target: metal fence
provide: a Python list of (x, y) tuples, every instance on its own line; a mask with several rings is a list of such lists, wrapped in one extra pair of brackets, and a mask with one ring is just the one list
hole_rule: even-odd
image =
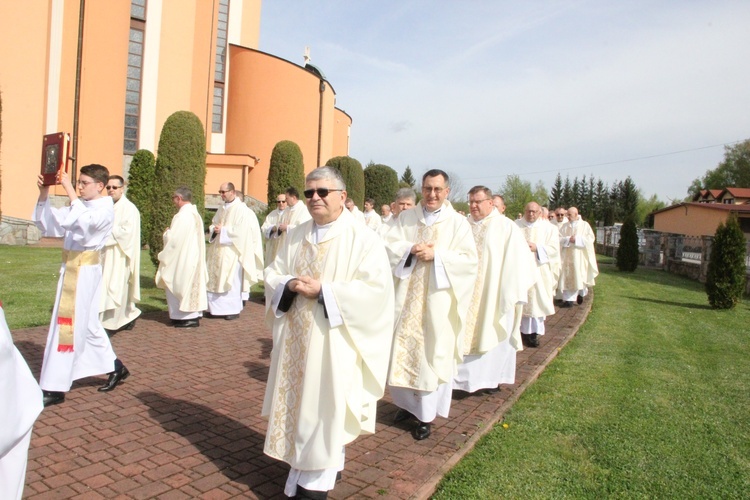
[[(653, 230), (643, 229), (638, 231), (640, 259), (639, 264), (646, 267), (661, 268), (669, 272), (684, 275), (705, 283), (706, 276), (713, 240), (712, 236), (690, 236), (659, 232)], [(597, 253), (616, 257), (617, 249), (619, 243), (621, 226), (597, 227), (596, 238)], [(745, 263), (747, 276), (746, 293), (750, 293), (750, 241), (746, 241), (746, 258)]]

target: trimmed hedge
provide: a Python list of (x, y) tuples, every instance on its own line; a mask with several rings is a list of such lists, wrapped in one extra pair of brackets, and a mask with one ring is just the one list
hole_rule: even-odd
[(297, 144), (292, 141), (285, 140), (279, 142), (274, 146), (269, 164), (267, 199), (269, 211), (275, 208), (275, 200), (278, 195), (285, 192), (287, 188), (291, 186), (296, 188), (299, 192), (301, 198), (304, 187), (304, 165), (302, 152)]
[(147, 150), (143, 149), (137, 151), (133, 157), (128, 175), (128, 179), (127, 198), (136, 205), (141, 215), (141, 243), (144, 244), (148, 241), (152, 226), (153, 218), (152, 210), (157, 184), (157, 180), (155, 166), (156, 161), (154, 154)]
[(363, 205), (365, 197), (365, 181), (364, 174), (361, 163), (357, 160), (348, 156), (334, 157), (328, 160), (325, 165), (333, 167), (340, 171), (346, 185), (348, 195), (360, 209), (363, 209)]
[(628, 272), (634, 272), (637, 268), (639, 260), (638, 238), (636, 225), (632, 216), (628, 216), (621, 227), (620, 238), (616, 259), (617, 268), (621, 271)]
[(711, 307), (717, 309), (732, 309), (741, 299), (745, 287), (746, 273), (745, 267), (746, 249), (746, 240), (735, 215), (729, 217), (726, 224), (720, 223), (714, 236), (707, 272), (707, 279), (705, 287)]
[(206, 173), (206, 138), (203, 126), (200, 120), (194, 113), (187, 111), (179, 111), (172, 114), (165, 122), (161, 132), (155, 168), (155, 176), (159, 184), (153, 197), (153, 205), (148, 242), (150, 256), (153, 263), (158, 267), (158, 254), (163, 248), (163, 231), (170, 225), (176, 209), (172, 201), (172, 194), (177, 187), (186, 186), (192, 191), (193, 201), (199, 214), (203, 214), (205, 202), (204, 188)]
[(399, 187), (398, 173), (388, 165), (376, 164), (371, 165), (364, 169), (365, 191), (365, 198), (373, 198), (375, 201), (375, 211), (380, 214), (380, 206), (384, 204), (390, 205)]

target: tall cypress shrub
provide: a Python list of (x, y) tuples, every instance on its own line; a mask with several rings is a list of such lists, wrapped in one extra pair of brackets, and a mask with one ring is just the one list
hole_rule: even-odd
[(341, 156), (331, 158), (326, 162), (326, 166), (330, 166), (338, 169), (341, 173), (347, 188), (347, 194), (361, 210), (362, 209), (365, 197), (365, 183), (364, 172), (361, 163), (357, 160), (348, 156)]
[(364, 169), (365, 191), (365, 198), (373, 198), (375, 201), (376, 212), (379, 212), (379, 207), (384, 204), (388, 205), (392, 202), (396, 192), (399, 188), (399, 182), (397, 172), (389, 166), (380, 164), (371, 165)]
[(626, 219), (621, 228), (620, 239), (617, 252), (616, 263), (618, 270), (626, 272), (634, 272), (637, 268), (639, 260), (638, 240), (637, 229), (633, 217), (629, 215)]
[(199, 119), (194, 113), (187, 111), (179, 111), (172, 114), (165, 122), (160, 136), (155, 167), (155, 175), (159, 183), (152, 199), (153, 207), (150, 232), (148, 240), (150, 256), (155, 265), (158, 265), (158, 253), (163, 249), (163, 241), (162, 237), (164, 229), (169, 226), (176, 211), (171, 198), (176, 187), (186, 186), (192, 190), (193, 202), (202, 217), (206, 200), (204, 190), (206, 172), (206, 138), (203, 126)]
[(746, 255), (746, 241), (743, 233), (735, 216), (730, 216), (726, 223), (720, 223), (716, 231), (709, 260), (705, 287), (709, 303), (713, 309), (731, 309), (740, 301), (744, 290), (746, 277), (745, 263)]
[(274, 146), (269, 163), (268, 183), (268, 190), (267, 188), (269, 210), (275, 207), (274, 203), (278, 195), (285, 192), (287, 188), (291, 186), (296, 188), (301, 194), (304, 189), (304, 166), (302, 153), (298, 145), (292, 141), (286, 140), (279, 142)]
[(131, 162), (128, 177), (127, 198), (135, 204), (139, 211), (141, 216), (141, 243), (145, 244), (148, 240), (152, 226), (153, 218), (153, 201), (157, 188), (157, 181), (155, 167), (155, 156), (148, 150), (143, 149), (136, 152)]

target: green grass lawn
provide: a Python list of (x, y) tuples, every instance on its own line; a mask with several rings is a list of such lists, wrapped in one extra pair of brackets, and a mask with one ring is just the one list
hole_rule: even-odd
[[(61, 252), (60, 248), (44, 248), (29, 246), (14, 246), (0, 245), (0, 300), (3, 304), (7, 321), (11, 330), (49, 324), (60, 270)], [(154, 280), (156, 269), (149, 257), (147, 250), (142, 250), (141, 255), (140, 283), (141, 287), (141, 300), (137, 307), (144, 313), (167, 310), (166, 298), (163, 290), (156, 288)], [(251, 297), (257, 298), (263, 296), (263, 284), (255, 284), (251, 290)]]
[(634, 274), (618, 273), (611, 264), (602, 264), (591, 315), (576, 336), (496, 426), (477, 445), (441, 482), (433, 498), (749, 498), (750, 486), (750, 308), (747, 300), (731, 311), (710, 310), (702, 284), (664, 272), (638, 269)]

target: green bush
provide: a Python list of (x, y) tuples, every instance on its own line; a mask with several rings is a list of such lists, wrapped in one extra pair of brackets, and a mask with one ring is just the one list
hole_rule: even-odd
[(135, 204), (141, 215), (141, 243), (145, 244), (148, 240), (152, 227), (153, 211), (153, 201), (157, 185), (157, 181), (155, 167), (155, 157), (150, 151), (143, 149), (136, 152), (131, 162), (128, 177), (127, 198)]
[(616, 263), (618, 270), (626, 272), (634, 272), (637, 268), (639, 260), (638, 238), (636, 225), (632, 216), (628, 216), (620, 229), (620, 238), (616, 258)]
[(348, 195), (360, 209), (363, 209), (363, 205), (365, 197), (365, 183), (364, 174), (361, 163), (357, 160), (348, 156), (340, 156), (331, 158), (326, 162), (326, 166), (330, 166), (338, 169), (341, 173), (346, 185)]
[(708, 267), (705, 287), (709, 303), (713, 309), (731, 309), (740, 301), (744, 290), (746, 277), (745, 263), (746, 253), (746, 241), (743, 233), (735, 216), (730, 216), (726, 224), (720, 223), (714, 236)]
[(365, 193), (365, 198), (373, 198), (375, 202), (375, 211), (380, 214), (380, 206), (384, 204), (390, 205), (399, 187), (398, 175), (396, 171), (388, 166), (380, 164), (371, 165), (364, 169)]
[(275, 200), (278, 195), (285, 192), (288, 187), (295, 187), (299, 192), (301, 197), (304, 189), (304, 166), (302, 153), (298, 145), (292, 141), (285, 140), (277, 143), (274, 147), (269, 164), (267, 202), (269, 207), (275, 208)]
[(205, 198), (204, 190), (206, 171), (206, 136), (200, 119), (193, 113), (188, 111), (179, 111), (172, 114), (165, 122), (161, 132), (155, 169), (155, 176), (159, 184), (152, 200), (153, 205), (148, 242), (151, 260), (158, 266), (158, 254), (163, 248), (163, 230), (169, 226), (176, 211), (171, 196), (177, 187), (186, 186), (192, 191), (193, 203), (201, 216), (204, 210)]
[[(2, 95), (0, 92), (0, 150), (1, 152), (2, 136)], [(0, 201), (2, 197), (2, 170), (0, 167)], [(0, 218), (2, 215), (1, 202), (0, 205)]]

